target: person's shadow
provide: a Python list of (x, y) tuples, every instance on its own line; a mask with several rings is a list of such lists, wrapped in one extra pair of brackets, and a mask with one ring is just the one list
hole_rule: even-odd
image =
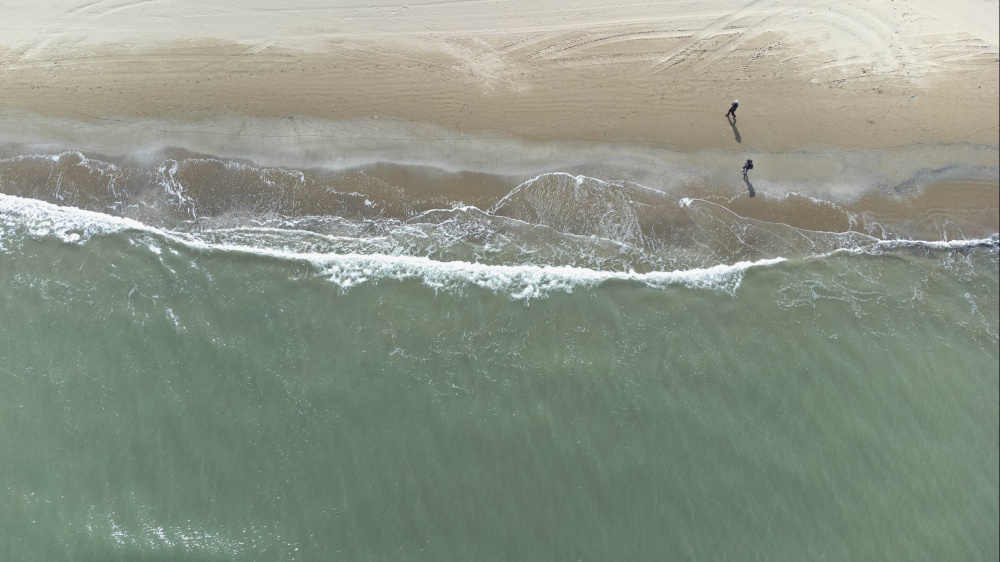
[(733, 131), (736, 142), (741, 143), (741, 136), (736, 126), (736, 119), (734, 115), (731, 119), (727, 114), (727, 119)]
[(748, 176), (746, 172), (744, 172), (743, 177), (744, 181), (748, 187), (749, 195), (751, 198), (755, 196), (755, 190), (751, 182), (749, 181)]

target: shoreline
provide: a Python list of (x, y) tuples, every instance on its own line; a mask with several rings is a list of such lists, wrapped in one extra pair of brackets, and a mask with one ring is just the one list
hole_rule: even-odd
[[(891, 183), (872, 173), (865, 160), (837, 162), (838, 173), (801, 178), (751, 173), (747, 180), (737, 180), (738, 172), (699, 167), (694, 157), (709, 158), (715, 154), (674, 154), (686, 169), (659, 162), (659, 169), (645, 169), (593, 165), (570, 170), (549, 168), (537, 174), (499, 173), (466, 170), (450, 171), (428, 165), (379, 162), (340, 167), (290, 167), (285, 162), (266, 167), (245, 158), (233, 159), (175, 149), (113, 158), (77, 151), (20, 154), (0, 160), (0, 177), (6, 194), (133, 219), (164, 228), (224, 228), (316, 220), (318, 225), (341, 221), (387, 225), (417, 220), (422, 216), (470, 209), (486, 216), (503, 216), (514, 199), (529, 223), (539, 211), (556, 231), (562, 231), (565, 212), (583, 235), (610, 213), (625, 224), (642, 238), (670, 240), (691, 226), (690, 206), (694, 202), (715, 220), (744, 222), (768, 230), (774, 228), (822, 236), (855, 233), (882, 239), (937, 241), (987, 238), (1000, 232), (997, 168), (985, 166), (963, 168), (950, 164), (938, 169), (919, 169), (901, 183)], [(812, 171), (793, 155), (783, 155), (778, 168)], [(888, 160), (898, 165), (899, 157)]]
[(753, 158), (757, 166), (750, 177), (765, 181), (782, 193), (793, 192), (849, 199), (874, 189), (906, 190), (911, 184), (937, 180), (977, 182), (995, 186), (1000, 172), (996, 164), (1000, 149), (996, 145), (961, 142), (926, 142), (879, 148), (803, 148), (789, 152), (720, 146), (678, 151), (656, 144), (551, 139), (544, 141), (453, 130), (430, 124), (381, 119), (328, 122), (317, 119), (264, 120), (242, 117), (198, 121), (97, 119), (88, 121), (48, 118), (28, 113), (0, 114), (5, 129), (0, 135), (0, 158), (79, 151), (91, 158), (133, 161), (147, 166), (173, 150), (208, 158), (252, 162), (255, 166), (336, 171), (384, 165), (435, 169), (446, 174), (475, 173), (526, 179), (539, 174), (554, 172), (596, 174), (609, 179), (638, 182), (666, 191), (691, 182), (726, 183), (737, 177), (744, 158)]

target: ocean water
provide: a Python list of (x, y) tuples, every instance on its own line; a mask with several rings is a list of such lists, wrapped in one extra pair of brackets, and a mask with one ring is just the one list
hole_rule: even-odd
[(954, 179), (888, 186), (846, 199), (770, 193), (759, 184), (754, 198), (695, 181), (683, 192), (561, 170), (521, 179), (384, 165), (340, 171), (266, 167), (205, 156), (169, 154), (146, 164), (76, 152), (28, 153), (0, 161), (0, 505), (0, 559), (31, 560), (995, 560), (1000, 552), (1000, 468), (997, 186)]

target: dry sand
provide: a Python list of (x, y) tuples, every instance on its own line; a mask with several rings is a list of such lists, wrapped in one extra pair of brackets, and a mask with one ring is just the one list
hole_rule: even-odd
[[(0, 141), (119, 152), (167, 144), (207, 152), (277, 160), (299, 157), (315, 161), (335, 153), (346, 166), (366, 154), (375, 159), (479, 169), (520, 161), (524, 170), (559, 167), (565, 159), (647, 162), (651, 171), (662, 165), (737, 168), (745, 155), (770, 155), (771, 166), (758, 166), (757, 175), (799, 178), (871, 167), (878, 176), (897, 174), (900, 181), (919, 168), (957, 162), (971, 167), (996, 166), (998, 139), (998, 2), (994, 0), (879, 0), (669, 1), (650, 3), (590, 0), (567, 3), (551, 0), (364, 1), (166, 0), (62, 0), (30, 4), (1, 0), (0, 56), (5, 68), (0, 87)], [(733, 98), (740, 99), (737, 122), (730, 124), (723, 116)]]

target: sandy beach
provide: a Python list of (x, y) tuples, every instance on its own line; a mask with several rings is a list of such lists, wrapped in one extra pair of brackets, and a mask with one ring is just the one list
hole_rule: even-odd
[[(303, 0), (278, 8), (266, 2), (106, 1), (65, 0), (26, 7), (3, 1), (5, 21), (0, 52), (5, 71), (0, 86), (0, 135), (8, 155), (43, 150), (80, 150), (119, 156), (176, 148), (270, 166), (354, 167), (385, 163), (518, 176), (595, 168), (663, 190), (720, 180), (752, 157), (757, 163), (753, 178), (773, 193), (853, 194), (875, 187), (909, 185), (926, 170), (951, 170), (946, 180), (996, 187), (998, 144), (998, 5), (996, 1), (965, 0), (944, 4), (922, 0), (721, 2), (679, 1), (637, 5), (602, 1), (577, 2), (569, 9), (554, 1), (367, 2), (360, 4)], [(741, 101), (735, 122), (723, 116), (733, 98)]]
[[(808, 148), (886, 148), (928, 143), (997, 144), (998, 106), (997, 2), (976, 0), (941, 3), (911, 0), (863, 2), (668, 2), (638, 5), (600, 1), (577, 2), (569, 9), (554, 1), (367, 2), (362, 5), (305, 0), (277, 9), (264, 2), (113, 1), (67, 0), (27, 6), (4, 1), (5, 24), (0, 52), (5, 70), (0, 89), (5, 130), (23, 113), (88, 122), (101, 119), (197, 121), (221, 117), (345, 121), (384, 118), (434, 125), (469, 135), (538, 140), (570, 140), (631, 143), (675, 150), (714, 148), (790, 152)], [(735, 128), (722, 117), (734, 97), (741, 101)]]

